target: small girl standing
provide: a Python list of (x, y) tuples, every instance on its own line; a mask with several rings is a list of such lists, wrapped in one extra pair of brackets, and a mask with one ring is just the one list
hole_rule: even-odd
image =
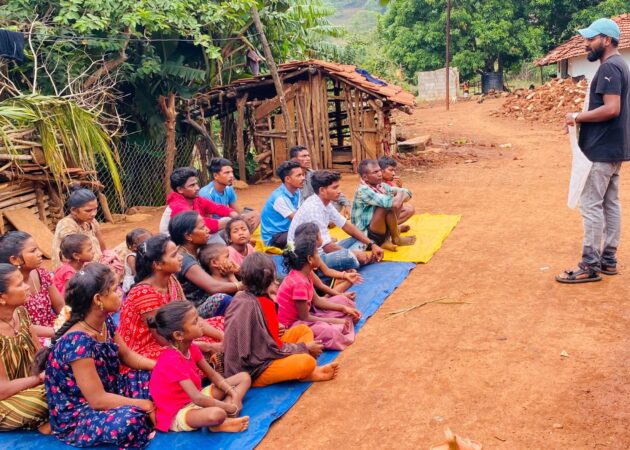
[(56, 269), (53, 278), (53, 283), (63, 298), (66, 285), (73, 275), (85, 265), (93, 260), (94, 256), (94, 252), (91, 240), (86, 235), (76, 233), (70, 234), (63, 238), (60, 247), (61, 259), (65, 262)]
[(153, 235), (148, 230), (141, 228), (135, 228), (126, 235), (126, 245), (130, 252), (125, 258), (124, 270), (124, 274), (122, 286), (123, 293), (127, 294), (135, 282), (134, 278), (136, 274), (136, 259), (138, 247)]
[(353, 322), (360, 320), (360, 312), (353, 307), (353, 302), (346, 297), (341, 295), (326, 299), (321, 297), (315, 292), (313, 283), (314, 272), (321, 264), (316, 238), (310, 236), (301, 236), (295, 241), (293, 250), (289, 249), (283, 253), (284, 264), (289, 273), (278, 289), (277, 302), (279, 306), (278, 319), (286, 328), (302, 323), (308, 325), (313, 331), (315, 339), (320, 340), (323, 344), (325, 349), (342, 350), (354, 341), (354, 329)]
[[(171, 345), (160, 354), (153, 372), (150, 383), (150, 392), (156, 406), (156, 428), (161, 431), (192, 431), (196, 429), (208, 427), (214, 432), (241, 432), (247, 429), (249, 417), (237, 417), (242, 408), (242, 400), (252, 383), (248, 373), (242, 372), (225, 379), (211, 368), (193, 341), (201, 337), (200, 317), (192, 304), (188, 302), (173, 302), (161, 307), (155, 316), (148, 319), (148, 325)], [(207, 376), (213, 384), (202, 389), (199, 369)]]
[(239, 266), (241, 266), (245, 258), (256, 251), (250, 242), (251, 238), (251, 233), (245, 220), (241, 217), (236, 217), (228, 222), (225, 229), (226, 238), (230, 260)]

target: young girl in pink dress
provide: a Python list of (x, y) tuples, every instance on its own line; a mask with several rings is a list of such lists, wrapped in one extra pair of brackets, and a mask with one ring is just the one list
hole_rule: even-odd
[(354, 322), (358, 321), (360, 317), (359, 311), (355, 309), (353, 301), (345, 296), (340, 295), (329, 298), (324, 298), (317, 295), (313, 286), (314, 272), (321, 264), (316, 237), (310, 236), (300, 236), (295, 241), (293, 249), (287, 249), (283, 254), (284, 264), (289, 273), (278, 289), (277, 296), (277, 302), (279, 306), (278, 319), (284, 326), (288, 328), (301, 323), (308, 325), (312, 330), (315, 338), (323, 343), (325, 349), (342, 350), (354, 341)]

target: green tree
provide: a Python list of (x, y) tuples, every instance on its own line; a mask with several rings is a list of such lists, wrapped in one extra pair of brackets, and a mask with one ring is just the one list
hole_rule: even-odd
[[(472, 0), (455, 0), (452, 7), (451, 28), (451, 45), (452, 64), (458, 67), (465, 79), (477, 72), (501, 70), (515, 66), (522, 61), (539, 53), (543, 30), (531, 21), (527, 3), (517, 0), (489, 0), (481, 2)], [(385, 37), (387, 53), (396, 61), (402, 63), (408, 76), (412, 77), (418, 71), (437, 69), (444, 66), (446, 11), (446, 2), (442, 0), (391, 0), (382, 22), (382, 29)]]

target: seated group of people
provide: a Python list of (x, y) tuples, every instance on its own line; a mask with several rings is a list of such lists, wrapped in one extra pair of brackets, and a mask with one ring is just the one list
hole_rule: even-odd
[[(42, 267), (42, 254), (32, 235), (12, 230), (0, 238), (0, 431), (36, 428), (72, 445), (84, 447), (109, 444), (124, 448), (143, 448), (158, 430), (179, 432), (207, 428), (213, 431), (240, 432), (248, 427), (248, 418), (240, 415), (249, 386), (264, 386), (285, 381), (326, 381), (336, 378), (338, 363), (317, 366), (317, 358), (325, 349), (342, 350), (354, 341), (354, 325), (362, 316), (355, 306), (355, 293), (346, 290), (362, 280), (358, 266), (382, 259), (383, 249), (410, 244), (414, 237), (401, 237), (402, 223), (414, 214), (409, 190), (382, 182), (384, 172), (375, 160), (360, 163), (361, 182), (351, 205), (340, 193), (338, 173), (327, 171), (311, 171), (307, 149), (292, 148), (292, 159), (277, 167), (282, 184), (270, 197), (261, 213), (239, 207), (232, 187), (233, 173), (229, 160), (212, 160), (213, 183), (200, 190), (195, 169), (183, 168), (173, 170), (166, 233), (154, 234), (143, 228), (134, 229), (126, 236), (128, 254), (122, 259), (106, 247), (95, 215), (99, 204), (93, 193), (83, 188), (71, 193), (66, 204), (70, 214), (57, 224), (53, 245), (53, 275)], [(288, 274), (280, 280), (273, 259), (253, 249), (250, 238), (259, 221), (266, 244), (285, 248), (282, 260)], [(336, 243), (327, 230), (332, 222), (352, 237)], [(118, 325), (112, 317), (120, 311)]]

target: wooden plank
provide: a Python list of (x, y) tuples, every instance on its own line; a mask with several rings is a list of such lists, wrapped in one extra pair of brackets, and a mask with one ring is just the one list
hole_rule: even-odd
[[(273, 154), (272, 158), (274, 171), (281, 163), (287, 160), (287, 144), (288, 140), (286, 136), (282, 138), (271, 137), (272, 144)], [(285, 131), (285, 136), (286, 134), (283, 116), (280, 114), (276, 114), (274, 117), (275, 125), (274, 132)]]
[(10, 223), (18, 230), (29, 233), (37, 243), (44, 256), (50, 259), (52, 255), (52, 246), (53, 234), (44, 223), (37, 219), (36, 215), (30, 210), (26, 208), (19, 208), (13, 210), (3, 211), (3, 214)]
[[(254, 120), (256, 121), (261, 119), (267, 116), (280, 107), (280, 101), (278, 96), (264, 101), (254, 109)], [(294, 98), (297, 92), (297, 84), (292, 84), (294, 85), (290, 85), (288, 89), (285, 89), (285, 97), (288, 101)]]
[(275, 138), (286, 139), (287, 137), (286, 132), (270, 131), (256, 131), (258, 132), (254, 132), (254, 136), (257, 137), (262, 137)]
[[(378, 159), (378, 147), (377, 136), (375, 132), (364, 133), (364, 131), (363, 138), (366, 146), (365, 151), (367, 159)], [(362, 131), (366, 129), (372, 129), (376, 130), (375, 111), (366, 111), (363, 113), (364, 127), (360, 127), (358, 131)]]

